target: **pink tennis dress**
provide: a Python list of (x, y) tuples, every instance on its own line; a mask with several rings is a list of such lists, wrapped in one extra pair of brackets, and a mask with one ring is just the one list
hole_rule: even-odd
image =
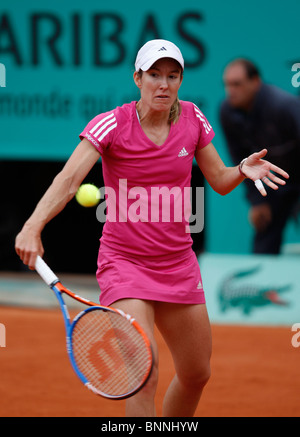
[(201, 274), (197, 259), (192, 249), (192, 240), (189, 227), (191, 170), (196, 149), (202, 148), (209, 144), (214, 136), (214, 132), (204, 115), (193, 103), (181, 101), (181, 114), (178, 122), (171, 125), (168, 137), (162, 146), (155, 145), (145, 134), (139, 122), (136, 110), (136, 102), (131, 102), (106, 113), (100, 114), (90, 121), (79, 137), (89, 140), (101, 154), (107, 210), (106, 220), (100, 242), (97, 276), (101, 292), (100, 303), (107, 306), (120, 299), (128, 298), (190, 304), (205, 303)]

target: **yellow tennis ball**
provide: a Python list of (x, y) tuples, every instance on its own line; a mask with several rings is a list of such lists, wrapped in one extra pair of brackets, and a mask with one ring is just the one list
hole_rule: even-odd
[(78, 203), (82, 206), (86, 207), (90, 207), (94, 206), (98, 204), (100, 200), (100, 192), (98, 188), (95, 185), (91, 184), (82, 184), (79, 188), (75, 196)]

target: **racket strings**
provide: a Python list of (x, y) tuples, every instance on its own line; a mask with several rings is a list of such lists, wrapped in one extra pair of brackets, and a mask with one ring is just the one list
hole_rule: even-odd
[(107, 395), (119, 397), (133, 391), (145, 382), (150, 372), (152, 359), (150, 350), (143, 337), (131, 323), (124, 317), (113, 311), (104, 311), (101, 309), (93, 309), (95, 310), (85, 312), (76, 322), (73, 330), (72, 339), (72, 345), (74, 358), (79, 369), (85, 376), (96, 391)]

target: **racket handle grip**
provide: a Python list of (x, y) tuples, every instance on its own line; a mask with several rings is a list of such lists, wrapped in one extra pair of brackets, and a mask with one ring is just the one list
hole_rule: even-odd
[(35, 268), (38, 273), (45, 282), (46, 284), (50, 286), (50, 285), (59, 281), (58, 278), (39, 255), (37, 257), (35, 265)]

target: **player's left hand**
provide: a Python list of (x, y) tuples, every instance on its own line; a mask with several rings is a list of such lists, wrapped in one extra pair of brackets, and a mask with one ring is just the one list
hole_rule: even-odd
[[(266, 157), (267, 149), (264, 149), (259, 152), (254, 153), (248, 157), (243, 166), (242, 170), (245, 176), (255, 182), (260, 179), (264, 184), (277, 191), (279, 185), (285, 185), (286, 181), (277, 176), (273, 173), (273, 171), (284, 178), (289, 179), (289, 174), (279, 167), (261, 158)], [(267, 194), (264, 188), (260, 190), (262, 195), (266, 195)]]

